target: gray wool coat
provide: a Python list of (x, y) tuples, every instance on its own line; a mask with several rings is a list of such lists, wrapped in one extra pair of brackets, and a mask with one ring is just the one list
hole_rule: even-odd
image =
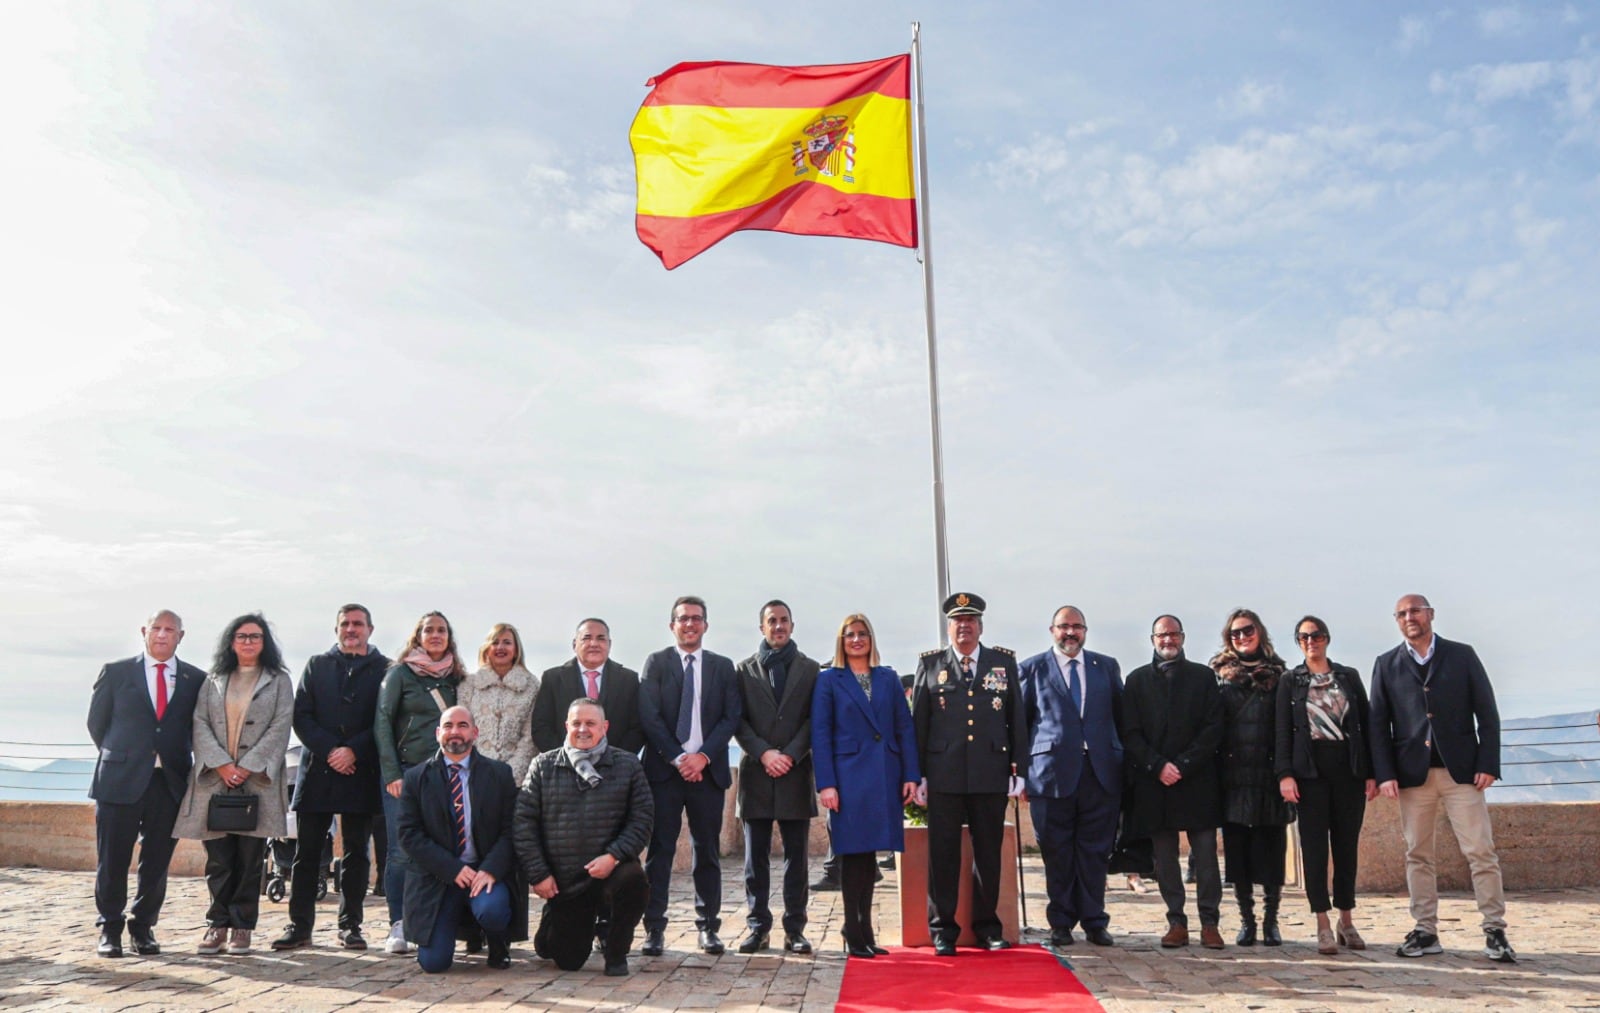
[(220, 838), (225, 834), (206, 830), (207, 817), (211, 796), (228, 791), (216, 769), (231, 761), (253, 772), (239, 791), (260, 796), (259, 816), (256, 829), (240, 836), (287, 837), (288, 794), (285, 779), (286, 750), (293, 724), (294, 688), (290, 675), (262, 670), (245, 717), (239, 744), (240, 755), (236, 761), (227, 752), (227, 720), (225, 704), (228, 676), (208, 674), (195, 707), (193, 729), (194, 763), (173, 833), (178, 838), (206, 840)]

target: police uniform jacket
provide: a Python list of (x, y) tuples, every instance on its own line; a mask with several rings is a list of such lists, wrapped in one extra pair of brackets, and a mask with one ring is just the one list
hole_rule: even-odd
[(980, 645), (975, 657), (975, 671), (970, 687), (963, 682), (958, 652), (952, 647), (925, 653), (919, 658), (913, 689), (913, 714), (921, 769), (930, 791), (946, 793), (1007, 793), (1013, 770), (1026, 769), (1027, 731), (1014, 652)]

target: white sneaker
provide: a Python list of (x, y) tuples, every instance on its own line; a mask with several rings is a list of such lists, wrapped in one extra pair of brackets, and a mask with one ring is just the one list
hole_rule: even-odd
[(387, 953), (402, 955), (411, 952), (411, 947), (404, 937), (402, 922), (397, 920), (391, 927), (385, 946)]

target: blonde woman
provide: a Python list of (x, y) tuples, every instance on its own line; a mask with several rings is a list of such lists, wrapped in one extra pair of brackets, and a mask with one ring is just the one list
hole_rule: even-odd
[(492, 627), (478, 652), (478, 670), (464, 680), (458, 689), (458, 702), (469, 709), (479, 728), (478, 749), (482, 754), (505, 762), (511, 767), (516, 783), (520, 785), (537, 751), (532, 736), (531, 716), (540, 680), (525, 667), (523, 648), (518, 631), (510, 623), (498, 623)]

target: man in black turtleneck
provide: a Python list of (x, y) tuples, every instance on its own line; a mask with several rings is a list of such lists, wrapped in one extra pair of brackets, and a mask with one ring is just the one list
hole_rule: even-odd
[(337, 644), (307, 661), (295, 698), (294, 731), (304, 746), (292, 807), (297, 815), (298, 838), (292, 867), (289, 907), (290, 922), (271, 948), (284, 951), (310, 945), (316, 910), (316, 889), (323, 862), (324, 841), (337, 814), (344, 844), (339, 888), (338, 939), (343, 949), (366, 950), (362, 927), (369, 868), (368, 845), (373, 817), (381, 813), (378, 756), (373, 730), (380, 686), (389, 660), (369, 643), (374, 628), (367, 608), (354, 602), (339, 609), (336, 620)]
[(804, 954), (813, 950), (803, 933), (806, 926), (809, 822), (818, 814), (811, 756), (811, 702), (820, 665), (800, 652), (792, 638), (792, 614), (785, 602), (774, 600), (764, 604), (758, 616), (763, 639), (755, 653), (738, 664), (738, 680), (744, 711), (736, 735), (742, 751), (736, 813), (743, 820), (745, 843), (744, 871), (748, 930), (737, 951), (748, 954), (768, 949), (773, 919), (770, 907), (770, 856), (773, 822), (778, 824), (783, 847), (784, 950)]
[(1217, 861), (1216, 829), (1221, 821), (1217, 752), (1224, 731), (1222, 701), (1214, 673), (1209, 667), (1187, 660), (1183, 652), (1184, 634), (1180, 620), (1165, 614), (1154, 621), (1151, 638), (1155, 651), (1152, 663), (1129, 673), (1124, 692), (1122, 737), (1131, 783), (1131, 800), (1125, 832), (1130, 839), (1147, 836), (1152, 840), (1158, 883), (1167, 909), (1168, 929), (1160, 944), (1168, 949), (1188, 945), (1189, 936), (1185, 911), (1186, 892), (1178, 856), (1178, 832), (1185, 831), (1195, 863), (1196, 898), (1202, 926), (1201, 941), (1206, 948), (1221, 949), (1224, 944), (1219, 931), (1221, 884)]

